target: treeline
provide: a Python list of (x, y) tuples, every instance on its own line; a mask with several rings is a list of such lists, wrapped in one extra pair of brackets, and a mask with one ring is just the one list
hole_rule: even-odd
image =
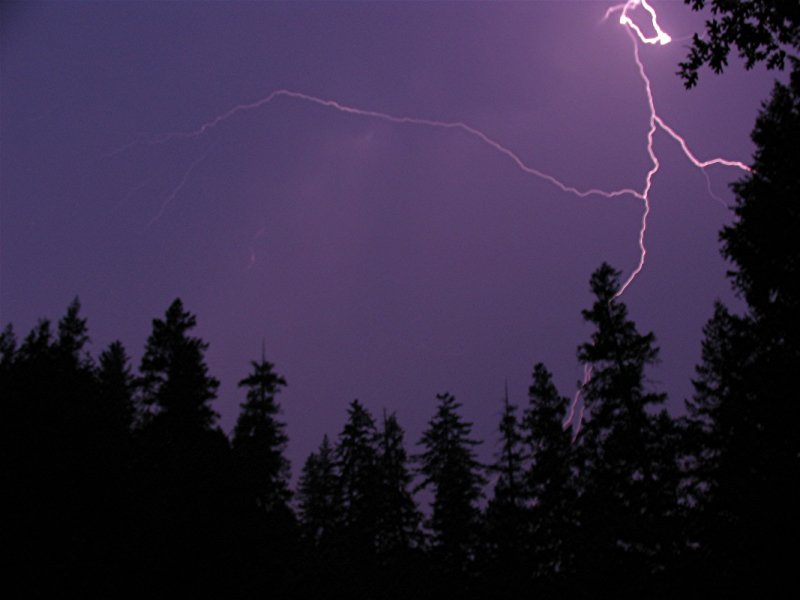
[[(579, 348), (579, 357), (593, 370), (583, 392), (587, 412), (577, 438), (565, 424), (572, 401), (559, 394), (545, 365), (535, 364), (527, 405), (517, 408), (506, 397), (499, 425), (496, 462), (484, 466), (477, 458), (470, 424), (461, 417), (459, 403), (448, 393), (438, 394), (434, 414), (411, 457), (396, 415), (384, 412), (379, 421), (356, 399), (349, 406), (345, 425), (333, 442), (326, 436), (304, 463), (296, 491), (289, 490), (290, 468), (284, 453), (288, 442), (276, 397), (287, 382), (262, 355), (239, 385), (245, 398), (230, 439), (219, 428), (211, 404), (218, 386), (204, 362), (205, 342), (190, 334), (196, 320), (177, 299), (154, 324), (136, 374), (120, 342), (113, 343), (95, 360), (84, 350), (89, 336), (76, 299), (54, 329), (44, 320), (17, 346), (10, 327), (2, 335), (0, 371), (10, 413), (14, 473), (12, 491), (19, 555), (36, 583), (114, 586), (124, 581), (133, 586), (215, 586), (246, 593), (271, 592), (278, 597), (325, 595), (335, 589), (362, 598), (521, 595), (533, 590), (587, 594), (602, 588), (651, 596), (672, 589), (671, 579), (697, 554), (688, 526), (690, 511), (681, 487), (690, 473), (680, 468), (685, 427), (655, 408), (665, 397), (645, 391), (645, 367), (657, 358), (653, 335), (640, 335), (615, 295), (619, 273), (603, 264), (590, 280), (597, 301), (583, 316), (596, 327), (591, 340)], [(414, 496), (427, 489), (432, 505), (423, 511)]]
[[(287, 441), (277, 396), (286, 383), (264, 356), (252, 363), (249, 375), (239, 382), (245, 398), (230, 439), (219, 428), (211, 405), (219, 385), (204, 364), (205, 342), (190, 334), (196, 320), (177, 299), (154, 324), (136, 375), (122, 345), (115, 341), (95, 360), (84, 350), (89, 336), (76, 299), (54, 329), (43, 319), (18, 346), (10, 326), (0, 336), (0, 376), (7, 412), (11, 507), (8, 539), (31, 588), (159, 591), (216, 590), (239, 594), (269, 593), (276, 597), (325, 597), (334, 592), (360, 598), (470, 597), (592, 597), (598, 593), (655, 598), (730, 586), (721, 578), (726, 567), (757, 558), (728, 546), (768, 517), (738, 512), (752, 520), (726, 523), (727, 512), (717, 506), (738, 502), (741, 489), (727, 490), (723, 462), (734, 449), (717, 446), (723, 419), (714, 415), (709, 384), (728, 371), (711, 372), (718, 357), (711, 345), (731, 341), (713, 330), (721, 311), (712, 323), (691, 417), (675, 420), (659, 407), (666, 397), (645, 389), (645, 369), (658, 359), (653, 334), (640, 334), (616, 295), (620, 275), (605, 263), (591, 277), (595, 303), (582, 314), (595, 330), (577, 354), (592, 371), (582, 391), (586, 410), (578, 435), (567, 426), (572, 400), (559, 394), (545, 365), (535, 364), (526, 404), (518, 408), (506, 397), (498, 427), (496, 460), (486, 466), (477, 459), (471, 425), (460, 416), (460, 405), (450, 393), (437, 394), (435, 411), (411, 456), (396, 416), (385, 412), (378, 421), (357, 399), (350, 403), (344, 427), (333, 442), (326, 436), (304, 463), (296, 491), (290, 489), (290, 466), (284, 455)], [(414, 498), (426, 489), (432, 505), (423, 511)], [(747, 465), (761, 465), (762, 459), (749, 455)]]
[[(45, 319), (19, 342), (9, 325), (0, 336), (0, 387), (3, 399), (4, 539), (12, 588), (30, 595), (76, 588), (91, 593), (218, 593), (230, 596), (393, 598), (585, 598), (609, 595), (640, 598), (782, 596), (792, 581), (797, 528), (799, 443), (796, 374), (800, 361), (799, 210), (800, 70), (796, 64), (789, 85), (777, 85), (752, 134), (757, 147), (752, 173), (734, 185), (736, 222), (721, 232), (723, 255), (732, 263), (731, 282), (748, 306), (741, 316), (718, 304), (705, 330), (702, 358), (685, 418), (673, 418), (663, 408), (665, 396), (647, 385), (646, 371), (659, 357), (653, 334), (639, 332), (617, 295), (620, 273), (603, 263), (590, 278), (594, 303), (582, 313), (593, 332), (577, 353), (590, 375), (581, 389), (585, 411), (577, 437), (569, 428), (571, 401), (557, 390), (545, 365), (534, 365), (527, 403), (516, 407), (506, 398), (498, 428), (495, 460), (487, 466), (477, 459), (475, 440), (454, 396), (438, 394), (430, 422), (411, 453), (402, 428), (392, 412), (374, 416), (358, 400), (350, 403), (344, 428), (305, 460), (296, 490), (291, 490), (286, 435), (277, 397), (287, 383), (262, 354), (241, 382), (243, 403), (231, 437), (220, 431), (212, 405), (219, 383), (206, 369), (204, 341), (191, 335), (196, 319), (177, 299), (154, 324), (136, 373), (121, 343), (113, 343), (95, 359), (87, 353), (88, 329), (76, 300), (53, 328)], [(432, 502), (421, 508), (416, 499), (422, 489)]]

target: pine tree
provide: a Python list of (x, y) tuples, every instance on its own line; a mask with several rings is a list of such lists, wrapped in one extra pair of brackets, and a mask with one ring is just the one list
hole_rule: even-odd
[(176, 299), (167, 310), (164, 320), (154, 319), (140, 367), (143, 404), (153, 418), (163, 422), (170, 428), (190, 431), (210, 430), (217, 416), (209, 403), (215, 398), (219, 382), (209, 375), (203, 356), (209, 345), (199, 338), (190, 336), (189, 332), (196, 326), (196, 317), (184, 309), (181, 299)]
[(378, 436), (374, 420), (368, 410), (357, 400), (353, 400), (348, 409), (348, 418), (337, 442), (336, 454), (344, 511), (344, 528), (346, 539), (352, 553), (362, 559), (376, 550), (376, 542), (379, 508)]
[(378, 443), (379, 507), (377, 529), (377, 548), (379, 555), (386, 557), (403, 553), (420, 545), (421, 541), (419, 526), (421, 518), (410, 489), (412, 478), (408, 465), (408, 458), (404, 445), (404, 432), (397, 420), (396, 415), (393, 413), (388, 415), (384, 414), (382, 429), (379, 434)]
[(509, 401), (507, 385), (499, 424), (500, 448), (495, 461), (490, 470), (496, 475), (493, 493), (486, 510), (485, 527), (485, 546), (488, 575), (500, 596), (512, 596), (530, 584), (531, 565), (530, 544), (530, 522), (525, 478), (526, 472), (526, 456), (524, 450), (524, 440), (517, 414), (517, 407)]
[(744, 589), (757, 580), (776, 587), (787, 583), (792, 567), (787, 557), (776, 549), (793, 542), (800, 533), (797, 519), (791, 516), (800, 499), (792, 482), (800, 475), (800, 445), (794, 427), (800, 417), (794, 374), (800, 359), (800, 325), (796, 316), (800, 307), (800, 251), (795, 234), (800, 228), (800, 179), (797, 167), (797, 141), (800, 137), (800, 62), (794, 61), (789, 85), (776, 83), (771, 98), (762, 108), (752, 135), (756, 148), (752, 172), (734, 185), (736, 221), (721, 231), (722, 254), (734, 264), (730, 274), (734, 289), (747, 302), (747, 313), (736, 316), (719, 304), (706, 327), (702, 361), (697, 370), (695, 397), (688, 403), (693, 457), (691, 477), (696, 505), (695, 520), (699, 544), (713, 570), (722, 574), (731, 591)]
[(525, 459), (522, 447), (523, 440), (517, 416), (517, 406), (510, 403), (507, 388), (503, 403), (503, 410), (499, 426), (501, 448), (496, 461), (492, 469), (497, 475), (497, 480), (495, 485), (493, 502), (497, 504), (512, 507), (522, 507), (525, 503), (524, 480), (524, 467)]
[(299, 504), (299, 512), (304, 538), (310, 544), (317, 547), (329, 545), (339, 536), (344, 518), (344, 509), (334, 449), (325, 435), (317, 452), (310, 454), (303, 467), (298, 487), (297, 497)]
[(569, 406), (569, 399), (560, 395), (552, 380), (552, 375), (542, 363), (537, 363), (533, 370), (533, 380), (528, 392), (529, 403), (524, 415), (523, 424), (525, 439), (530, 455), (530, 465), (526, 475), (527, 490), (531, 500), (532, 540), (535, 569), (541, 579), (558, 580), (573, 571), (573, 563), (575, 527), (575, 491), (572, 476), (574, 456), (570, 430), (564, 426)]
[[(800, 279), (800, 253), (796, 233), (800, 227), (800, 178), (797, 173), (797, 143), (800, 138), (800, 60), (794, 61), (789, 84), (776, 83), (769, 101), (763, 105), (751, 136), (756, 147), (751, 172), (731, 186), (736, 196), (734, 211), (736, 218), (732, 224), (724, 227), (720, 235), (723, 256), (735, 265), (730, 274), (734, 288), (745, 300), (750, 315), (769, 338), (768, 342), (782, 347), (775, 350), (796, 352), (800, 338), (800, 324), (796, 317), (800, 304), (800, 294), (797, 283)], [(785, 356), (790, 362), (796, 355)], [(796, 33), (800, 40), (800, 24)]]
[(76, 297), (68, 307), (65, 315), (59, 320), (58, 327), (58, 334), (56, 342), (56, 348), (65, 358), (72, 360), (75, 365), (79, 365), (89, 359), (81, 354), (89, 339), (86, 319), (79, 317), (80, 309), (80, 302)]
[(477, 503), (482, 495), (482, 488), (485, 482), (482, 472), (483, 468), (476, 458), (474, 447), (480, 443), (470, 438), (472, 424), (463, 420), (458, 411), (461, 406), (450, 393), (437, 394), (438, 405), (436, 413), (430, 422), (420, 441), (425, 450), (417, 457), (423, 480), (418, 489), (432, 488), (434, 495), (430, 525), (434, 535), (435, 550), (442, 561), (445, 571), (464, 571), (474, 556), (477, 531), (480, 515)]
[(217, 416), (211, 406), (220, 382), (209, 375), (204, 355), (209, 344), (189, 333), (196, 325), (196, 317), (185, 310), (181, 301), (177, 298), (169, 307), (163, 320), (155, 318), (140, 365), (140, 401), (145, 413), (135, 436), (135, 462), (133, 468), (138, 494), (133, 526), (142, 570), (154, 582), (160, 579), (191, 578), (199, 587), (210, 583), (215, 569), (229, 555), (219, 556), (218, 546), (230, 544), (231, 518), (229, 501), (233, 468), (228, 438), (214, 423)]
[(676, 492), (661, 489), (660, 474), (669, 466), (657, 464), (653, 451), (654, 421), (648, 411), (664, 402), (665, 396), (645, 389), (645, 368), (656, 362), (658, 354), (653, 333), (640, 334), (627, 316), (627, 310), (617, 297), (619, 272), (604, 263), (592, 275), (590, 285), (596, 299), (591, 309), (582, 311), (584, 318), (596, 327), (590, 341), (579, 346), (578, 358), (592, 367), (592, 377), (584, 388), (585, 405), (588, 413), (579, 438), (581, 450), (581, 492), (580, 505), (585, 552), (579, 567), (587, 576), (589, 585), (619, 578), (630, 592), (651, 585), (653, 576), (664, 569), (663, 543), (653, 538), (653, 532), (662, 530), (660, 523), (669, 516), (659, 511), (663, 506), (662, 494), (668, 497)]
[(135, 380), (130, 368), (129, 359), (124, 347), (120, 341), (115, 341), (110, 344), (106, 350), (101, 353), (97, 373), (97, 378), (100, 398), (109, 421), (113, 424), (113, 438), (126, 438), (132, 429), (135, 420), (133, 396), (135, 384)]
[(125, 560), (131, 538), (130, 524), (131, 502), (135, 495), (130, 477), (130, 467), (133, 455), (134, 397), (135, 379), (131, 371), (129, 358), (121, 342), (115, 340), (100, 354), (95, 373), (96, 396), (90, 419), (95, 432), (91, 451), (96, 455), (95, 487), (86, 493), (96, 507), (94, 511), (104, 543), (101, 547), (104, 555), (98, 565), (105, 564), (104, 575), (110, 581), (131, 576), (134, 570), (132, 565)]
[(285, 433), (285, 424), (276, 419), (281, 409), (275, 398), (287, 381), (273, 371), (274, 365), (264, 359), (263, 353), (260, 362), (253, 361), (251, 374), (239, 382), (239, 387), (247, 388), (247, 401), (243, 403), (234, 431), (232, 443), (238, 471), (243, 479), (243, 485), (261, 509), (268, 512), (286, 508), (291, 495), (288, 485), (290, 474), (290, 465), (284, 454), (289, 439)]

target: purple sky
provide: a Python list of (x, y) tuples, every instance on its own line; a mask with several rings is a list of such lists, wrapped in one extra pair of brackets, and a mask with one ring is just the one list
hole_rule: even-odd
[[(519, 170), (511, 161), (464, 131), (388, 123), (285, 97), (232, 117), (198, 137), (151, 143), (164, 134), (191, 131), (240, 104), (254, 102), (283, 87), (368, 110), (471, 125), (513, 150), (524, 162), (579, 188), (641, 188), (650, 163), (646, 150), (648, 110), (630, 39), (614, 17), (602, 23), (606, 2), (57, 3), (5, 3), (0, 14), (0, 318), (24, 335), (40, 317), (58, 318), (77, 294), (89, 319), (93, 354), (120, 337), (138, 363), (151, 324), (178, 295), (198, 318), (197, 334), (209, 342), (208, 363), (222, 384), (216, 406), (229, 432), (243, 396), (235, 387), (262, 349), (290, 383), (280, 399), (288, 422), (294, 471), (325, 433), (339, 433), (348, 401), (358, 397), (378, 416), (383, 407), (397, 412), (412, 444), (434, 410), (436, 392), (453, 392), (491, 455), (505, 379), (513, 401), (524, 404), (533, 363), (545, 361), (565, 395), (571, 395), (582, 372), (575, 349), (590, 333), (579, 312), (590, 304), (588, 276), (605, 259), (628, 275), (638, 261), (637, 235), (643, 205), (633, 197), (579, 199)], [(669, 392), (672, 411), (681, 410), (700, 351), (701, 330), (716, 298), (731, 299), (716, 235), (731, 214), (707, 193), (705, 179), (663, 132), (654, 145), (663, 165), (653, 183), (647, 266), (623, 298), (641, 331), (655, 331), (663, 363), (649, 373), (657, 389)], [(680, 2), (653, 2), (674, 43), (641, 49), (659, 113), (703, 159), (719, 156), (748, 162), (753, 150), (749, 137), (758, 108), (771, 89), (773, 73), (732, 68), (722, 78), (703, 71), (698, 89), (686, 92), (675, 73), (692, 33), (701, 30), (703, 19)], [(712, 189), (728, 203), (736, 169), (709, 168)]]

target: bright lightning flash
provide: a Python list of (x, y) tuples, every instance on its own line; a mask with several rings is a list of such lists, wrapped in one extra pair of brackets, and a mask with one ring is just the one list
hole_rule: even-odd
[[(752, 170), (742, 162), (717, 158), (701, 161), (692, 153), (684, 139), (658, 115), (656, 108), (650, 80), (646, 72), (639, 53), (639, 42), (650, 45), (666, 45), (673, 39), (659, 26), (655, 10), (648, 4), (647, 0), (629, 0), (625, 3), (607, 9), (604, 19), (614, 12), (620, 11), (619, 22), (627, 31), (633, 43), (635, 62), (644, 85), (649, 109), (649, 127), (647, 135), (647, 151), (652, 164), (645, 177), (645, 184), (640, 196), (644, 204), (644, 208), (638, 238), (640, 253), (638, 264), (616, 293), (614, 299), (619, 298), (629, 287), (644, 267), (647, 254), (645, 241), (647, 229), (647, 221), (650, 211), (650, 194), (653, 178), (660, 168), (660, 163), (654, 149), (654, 138), (657, 128), (660, 128), (676, 141), (690, 162), (703, 171), (710, 189), (710, 184), (704, 168), (714, 165), (721, 165), (738, 168), (747, 172)], [(572, 425), (578, 403), (584, 389), (591, 379), (592, 373), (592, 366), (584, 363), (584, 377), (575, 394), (568, 414), (563, 424), (566, 429)], [(641, 29), (631, 18), (628, 13), (639, 5), (649, 14), (651, 25), (657, 35), (650, 37), (646, 36)], [(585, 405), (581, 405), (574, 432), (575, 438), (580, 432)]]
[[(687, 159), (708, 178), (705, 168), (716, 165), (732, 167), (748, 172), (750, 167), (739, 161), (716, 158), (701, 160), (692, 152), (684, 138), (657, 113), (651, 83), (640, 56), (639, 44), (654, 45), (667, 45), (673, 40), (659, 25), (656, 12), (647, 0), (627, 0), (627, 2), (610, 7), (606, 12), (603, 21), (616, 12), (620, 13), (619, 22), (626, 30), (633, 44), (633, 57), (645, 90), (649, 114), (649, 125), (646, 136), (646, 148), (651, 164), (645, 175), (641, 189), (628, 188), (605, 190), (595, 188), (579, 189), (524, 162), (519, 155), (482, 131), (460, 121), (453, 122), (406, 116), (397, 116), (382, 112), (359, 108), (297, 91), (279, 89), (252, 103), (240, 104), (202, 124), (194, 131), (171, 133), (155, 139), (151, 143), (164, 143), (174, 139), (198, 138), (239, 113), (257, 109), (281, 97), (308, 102), (343, 113), (381, 120), (397, 124), (421, 126), (461, 131), (508, 158), (524, 173), (546, 181), (563, 191), (579, 197), (598, 196), (608, 199), (629, 195), (641, 201), (644, 207), (638, 234), (639, 258), (637, 265), (613, 297), (621, 297), (643, 269), (647, 258), (646, 237), (653, 180), (661, 165), (654, 148), (654, 135), (660, 129), (677, 142)], [(578, 408), (582, 391), (591, 379), (592, 367), (585, 364), (583, 380), (575, 395), (564, 423), (565, 428), (572, 426), (577, 412), (576, 435), (580, 430), (584, 407)], [(177, 186), (167, 197), (153, 221), (157, 220), (180, 191), (194, 168), (206, 158), (207, 154), (191, 164)], [(649, 37), (632, 18), (631, 13), (639, 8), (643, 9), (649, 17), (649, 24), (655, 34)], [(250, 267), (255, 261), (255, 255), (251, 248)], [(255, 239), (264, 233), (260, 230)]]
[[(647, 252), (645, 241), (648, 217), (650, 212), (650, 193), (654, 176), (660, 170), (660, 163), (654, 149), (654, 138), (656, 131), (660, 128), (676, 141), (689, 161), (703, 171), (707, 166), (722, 165), (750, 171), (749, 167), (742, 162), (717, 158), (701, 161), (689, 148), (685, 140), (657, 114), (650, 81), (639, 54), (639, 42), (650, 45), (666, 45), (673, 39), (659, 26), (656, 12), (646, 0), (629, 0), (625, 3), (613, 6), (606, 11), (604, 19), (616, 12), (620, 12), (619, 23), (625, 27), (633, 42), (634, 58), (645, 89), (649, 111), (649, 128), (647, 134), (647, 152), (652, 165), (645, 175), (643, 187), (639, 190), (628, 188), (605, 190), (595, 188), (579, 189), (524, 162), (518, 154), (483, 132), (463, 122), (444, 121), (408, 116), (401, 116), (350, 106), (337, 101), (287, 89), (279, 89), (252, 103), (240, 104), (204, 123), (192, 131), (170, 133), (154, 139), (152, 143), (163, 143), (175, 139), (198, 138), (239, 113), (258, 109), (281, 97), (308, 102), (332, 109), (342, 113), (377, 119), (397, 124), (423, 126), (461, 131), (473, 137), (508, 158), (524, 173), (545, 180), (565, 192), (579, 197), (598, 196), (609, 199), (627, 195), (641, 200), (644, 206), (638, 237), (639, 259), (636, 266), (618, 291), (615, 297), (621, 296), (644, 268)], [(648, 13), (655, 36), (648, 37), (628, 14), (640, 6)], [(164, 209), (175, 197), (182, 187), (191, 171), (197, 163), (193, 163), (178, 186), (169, 196), (153, 221), (158, 220)]]
[[(604, 19), (606, 19), (614, 12), (621, 11), (619, 23), (633, 31), (643, 43), (665, 45), (671, 42), (672, 38), (659, 27), (655, 10), (647, 3), (647, 0), (628, 0), (626, 3), (610, 7), (606, 12)], [(647, 37), (629, 16), (628, 11), (634, 9), (640, 5), (649, 13), (651, 21), (651, 25), (656, 33), (656, 37)]]
[[(645, 89), (649, 110), (649, 128), (647, 136), (647, 149), (652, 165), (645, 178), (645, 184), (641, 194), (644, 205), (644, 209), (639, 234), (640, 255), (638, 264), (616, 294), (615, 299), (623, 294), (643, 269), (647, 254), (645, 239), (650, 208), (650, 193), (653, 178), (660, 168), (660, 163), (654, 149), (654, 138), (657, 128), (660, 128), (676, 141), (689, 161), (700, 169), (715, 165), (734, 167), (749, 172), (750, 168), (742, 162), (718, 158), (703, 161), (699, 160), (689, 148), (684, 139), (657, 114), (651, 83), (640, 57), (637, 39), (644, 44), (653, 45), (665, 45), (671, 42), (672, 38), (660, 28), (655, 11), (646, 0), (629, 0), (624, 4), (616, 5), (607, 10), (605, 18), (615, 12), (620, 11), (619, 23), (625, 27), (633, 42), (634, 58)], [(640, 5), (650, 16), (651, 26), (657, 35), (649, 37), (644, 34), (639, 26), (629, 17), (629, 12)]]

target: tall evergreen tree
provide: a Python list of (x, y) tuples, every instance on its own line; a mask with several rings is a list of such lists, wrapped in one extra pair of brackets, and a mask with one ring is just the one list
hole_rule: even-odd
[(695, 384), (696, 394), (688, 404), (695, 444), (692, 480), (699, 509), (696, 514), (697, 532), (712, 568), (728, 582), (731, 590), (740, 590), (752, 582), (761, 580), (775, 586), (788, 583), (786, 577), (792, 568), (784, 554), (776, 550), (800, 535), (797, 519), (791, 516), (800, 498), (792, 483), (800, 473), (800, 443), (794, 429), (800, 415), (793, 373), (800, 362), (800, 326), (796, 317), (800, 304), (800, 251), (795, 234), (800, 228), (800, 182), (795, 151), (800, 134), (800, 62), (794, 61), (789, 85), (776, 83), (771, 98), (763, 107), (751, 137), (756, 145), (752, 172), (734, 184), (736, 221), (721, 231), (722, 253), (733, 265), (731, 276), (734, 289), (748, 303), (745, 315), (734, 315), (719, 304), (706, 328), (702, 361)]
[(115, 341), (110, 344), (107, 349), (100, 354), (97, 372), (97, 377), (101, 402), (105, 407), (105, 411), (113, 425), (113, 436), (117, 438), (125, 438), (129, 434), (133, 427), (135, 419), (133, 395), (135, 386), (135, 379), (130, 368), (130, 360), (124, 347), (121, 342)]
[(569, 406), (569, 399), (560, 395), (552, 380), (552, 375), (542, 363), (537, 363), (533, 370), (533, 380), (528, 392), (529, 400), (523, 419), (523, 429), (530, 456), (530, 464), (527, 474), (527, 489), (531, 502), (532, 538), (535, 569), (541, 579), (556, 581), (571, 573), (574, 567), (573, 563), (575, 528), (575, 491), (573, 479), (574, 455), (570, 430), (564, 426)]
[(523, 450), (523, 438), (517, 416), (517, 406), (510, 403), (507, 388), (506, 389), (499, 427), (500, 439), (500, 450), (492, 469), (497, 475), (492, 503), (512, 507), (521, 507), (525, 504), (524, 479), (525, 456)]
[(483, 468), (476, 457), (474, 447), (480, 443), (470, 437), (472, 424), (463, 420), (458, 410), (461, 406), (450, 393), (437, 394), (438, 407), (419, 443), (425, 449), (418, 457), (419, 469), (424, 479), (417, 489), (432, 488), (434, 495), (430, 525), (434, 535), (435, 550), (446, 571), (464, 571), (474, 556), (477, 530), (479, 524), (480, 512), (478, 505), (485, 479), (482, 473)]
[[(800, 138), (800, 60), (794, 60), (788, 84), (776, 83), (769, 100), (763, 105), (751, 136), (756, 148), (750, 173), (732, 185), (736, 199), (734, 209), (736, 220), (721, 231), (722, 253), (734, 266), (730, 274), (734, 288), (746, 301), (750, 316), (757, 322), (760, 336), (769, 336), (763, 342), (778, 355), (788, 351), (787, 362), (795, 358), (800, 336), (800, 324), (796, 317), (800, 304), (800, 294), (797, 283), (800, 279), (799, 249), (796, 234), (800, 226), (800, 208), (797, 200), (800, 195), (800, 178), (797, 173), (797, 143)], [(796, 32), (800, 45), (800, 7)]]
[(327, 435), (325, 435), (317, 452), (310, 454), (304, 464), (298, 486), (297, 497), (299, 504), (299, 513), (304, 537), (307, 543), (317, 547), (329, 545), (339, 536), (344, 518), (344, 510), (334, 448), (330, 443)]
[(761, 456), (768, 455), (766, 440), (759, 430), (759, 411), (763, 410), (752, 384), (755, 375), (753, 349), (748, 320), (733, 314), (717, 302), (714, 315), (704, 329), (702, 362), (697, 368), (694, 397), (687, 404), (689, 419), (687, 438), (690, 461), (688, 465), (688, 501), (693, 509), (691, 539), (697, 546), (704, 571), (714, 572), (728, 586), (728, 594), (740, 588), (743, 569), (748, 573), (748, 579), (754, 576), (751, 569), (758, 562), (752, 548), (748, 549), (753, 540), (753, 528), (758, 528), (766, 506), (779, 499), (760, 496), (764, 491), (764, 467)]
[(287, 508), (291, 494), (289, 489), (290, 465), (285, 455), (288, 438), (285, 432), (285, 424), (277, 419), (280, 407), (275, 398), (281, 388), (286, 386), (286, 379), (274, 372), (274, 364), (265, 360), (262, 352), (262, 360), (251, 362), (251, 374), (239, 382), (239, 387), (247, 388), (247, 401), (241, 405), (241, 410), (235, 426), (232, 443), (237, 466), (248, 494), (252, 494), (257, 505), (267, 512)]
[(403, 553), (420, 545), (421, 539), (419, 528), (421, 518), (410, 489), (413, 477), (408, 465), (408, 457), (404, 445), (404, 432), (393, 413), (388, 415), (384, 414), (382, 429), (379, 434), (378, 441), (379, 504), (377, 530), (377, 552), (384, 557)]
[(496, 459), (490, 470), (495, 474), (494, 492), (486, 510), (484, 547), (488, 564), (486, 568), (487, 585), (494, 586), (501, 597), (513, 596), (531, 584), (530, 524), (525, 477), (527, 457), (524, 448), (524, 438), (517, 415), (517, 406), (510, 402), (506, 385), (502, 412), (499, 425), (500, 441)]
[(138, 493), (134, 525), (138, 557), (151, 585), (162, 579), (173, 583), (184, 578), (201, 587), (212, 584), (212, 575), (231, 555), (218, 556), (218, 547), (230, 545), (230, 534), (236, 529), (229, 521), (234, 518), (229, 501), (233, 468), (228, 439), (220, 429), (214, 426), (217, 415), (211, 406), (220, 382), (209, 374), (204, 355), (209, 344), (189, 334), (196, 325), (196, 317), (185, 310), (181, 301), (177, 298), (168, 309), (164, 319), (155, 319), (140, 365), (140, 398), (145, 414), (135, 438), (136, 458), (134, 468)]
[(128, 548), (131, 537), (131, 502), (135, 495), (130, 476), (130, 467), (133, 455), (134, 395), (135, 379), (131, 371), (129, 358), (121, 342), (115, 340), (100, 355), (95, 371), (96, 387), (96, 398), (92, 411), (91, 421), (96, 432), (93, 445), (97, 463), (96, 487), (87, 494), (93, 499), (95, 515), (103, 517), (99, 523), (104, 539), (103, 551), (106, 564), (104, 571), (110, 582), (130, 576), (132, 572)]
[(91, 360), (88, 356), (84, 354), (84, 348), (89, 340), (87, 323), (86, 319), (80, 317), (80, 302), (76, 297), (68, 307), (65, 315), (58, 322), (58, 333), (55, 345), (57, 350), (65, 360), (72, 362), (76, 366), (82, 366)]
[(196, 317), (184, 309), (181, 299), (176, 299), (169, 307), (163, 320), (157, 319), (153, 320), (151, 333), (147, 341), (140, 367), (143, 404), (155, 419), (165, 422), (172, 428), (206, 430), (211, 428), (217, 416), (210, 404), (215, 397), (219, 382), (209, 375), (204, 359), (204, 354), (209, 344), (188, 334), (196, 325)]
[(379, 511), (378, 435), (373, 417), (365, 407), (356, 399), (349, 404), (347, 421), (339, 436), (336, 448), (336, 454), (344, 511), (344, 529), (347, 543), (351, 552), (362, 560), (375, 551)]
[(588, 414), (579, 438), (581, 449), (581, 496), (580, 505), (585, 551), (579, 567), (588, 578), (587, 585), (597, 585), (612, 578), (624, 582), (628, 593), (652, 585), (653, 577), (664, 568), (663, 544), (653, 533), (664, 529), (659, 525), (669, 516), (658, 510), (665, 504), (661, 494), (674, 498), (676, 490), (664, 490), (661, 485), (662, 474), (670, 465), (659, 465), (653, 452), (654, 421), (648, 411), (664, 402), (665, 395), (648, 391), (645, 386), (645, 368), (655, 363), (658, 355), (653, 333), (640, 334), (628, 317), (626, 308), (617, 297), (619, 273), (604, 262), (592, 275), (590, 284), (596, 300), (590, 309), (582, 311), (584, 318), (596, 327), (591, 340), (579, 346), (578, 359), (592, 367), (592, 377), (584, 388), (584, 399)]

